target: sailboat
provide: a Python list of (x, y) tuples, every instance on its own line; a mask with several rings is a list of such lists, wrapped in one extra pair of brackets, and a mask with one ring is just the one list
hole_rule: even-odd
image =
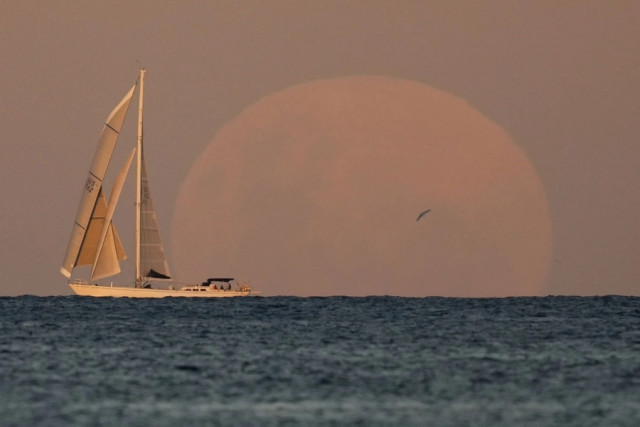
[[(77, 295), (99, 297), (159, 298), (168, 297), (201, 297), (212, 298), (246, 296), (257, 293), (247, 284), (236, 283), (232, 290), (231, 282), (235, 279), (227, 277), (209, 278), (201, 283), (191, 284), (178, 284), (172, 278), (160, 236), (157, 218), (151, 197), (143, 149), (143, 110), (145, 69), (141, 69), (137, 81), (108, 117), (101, 133), (96, 151), (83, 189), (80, 203), (63, 263), (60, 271), (69, 280), (68, 284)], [(136, 159), (135, 246), (135, 280), (128, 285), (99, 284), (95, 282), (121, 273), (120, 262), (128, 259), (112, 219), (134, 155)], [(115, 178), (108, 202), (103, 183), (121, 130), (136, 88), (139, 88), (137, 143), (129, 155), (124, 165)], [(90, 266), (89, 280), (71, 277), (74, 269), (80, 266)]]

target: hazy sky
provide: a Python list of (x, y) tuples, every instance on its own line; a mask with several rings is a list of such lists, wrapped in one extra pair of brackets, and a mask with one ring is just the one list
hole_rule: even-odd
[[(140, 64), (147, 68), (145, 134), (162, 148), (147, 151), (154, 198), (170, 253), (180, 250), (170, 246), (169, 232), (179, 188), (191, 166), (223, 126), (259, 99), (297, 84), (322, 79), (356, 75), (380, 75), (417, 81), (459, 97), (504, 129), (529, 158), (546, 190), (552, 224), (553, 254), (547, 289), (550, 294), (640, 294), (640, 229), (637, 218), (640, 207), (640, 119), (640, 32), (640, 3), (632, 1), (521, 1), (452, 2), (448, 1), (209, 1), (108, 1), (104, 2), (4, 0), (0, 5), (0, 125), (1, 267), (0, 295), (71, 293), (59, 271), (84, 181), (103, 121), (134, 81)], [(136, 125), (130, 117), (126, 126)]]

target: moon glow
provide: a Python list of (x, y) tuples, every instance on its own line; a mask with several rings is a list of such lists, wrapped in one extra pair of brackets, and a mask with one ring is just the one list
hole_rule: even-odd
[[(293, 86), (255, 102), (222, 128), (194, 164), (181, 186), (172, 223), (172, 253), (177, 276), (195, 279), (225, 274), (248, 281), (265, 295), (349, 295), (454, 296), (470, 297), (544, 295), (551, 250), (551, 229), (548, 206), (541, 182), (525, 155), (501, 128), (461, 99), (420, 83), (388, 77), (358, 76), (317, 81)], [(432, 211), (416, 223), (416, 215), (429, 206)]]

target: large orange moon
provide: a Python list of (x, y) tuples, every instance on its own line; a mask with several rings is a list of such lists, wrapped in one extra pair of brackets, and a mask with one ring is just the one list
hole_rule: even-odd
[[(421, 83), (383, 76), (357, 76), (316, 81), (293, 86), (255, 102), (222, 128), (194, 164), (181, 186), (172, 224), (172, 251), (175, 275), (195, 281), (211, 276), (231, 276), (249, 283), (265, 295), (325, 296), (330, 295), (379, 295), (480, 297), (544, 295), (551, 250), (551, 230), (549, 212), (543, 185), (526, 156), (500, 127), (461, 99)], [(432, 209), (417, 222), (419, 212)]]

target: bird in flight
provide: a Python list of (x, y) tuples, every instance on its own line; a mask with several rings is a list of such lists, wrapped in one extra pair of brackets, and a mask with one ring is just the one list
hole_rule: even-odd
[(416, 222), (418, 221), (425, 215), (431, 211), (431, 209), (428, 209), (424, 211), (419, 214), (416, 220)]

